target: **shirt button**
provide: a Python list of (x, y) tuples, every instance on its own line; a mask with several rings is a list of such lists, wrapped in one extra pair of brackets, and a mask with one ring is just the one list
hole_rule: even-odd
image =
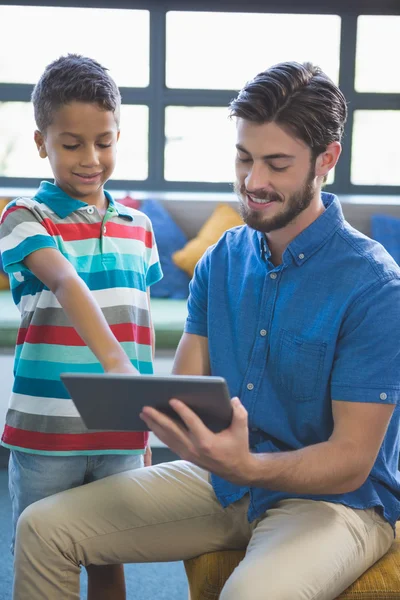
[(248, 383), (246, 387), (247, 387), (247, 389), (251, 391), (252, 390), (254, 389), (254, 384), (250, 383)]
[(274, 273), (270, 273), (270, 278), (273, 279), (273, 280), (277, 278), (277, 274), (273, 272)]
[(301, 252), (298, 256), (299, 259), (304, 259), (305, 255), (302, 253)]
[(87, 209), (87, 213), (89, 214), (93, 214), (94, 212), (94, 207), (90, 206)]
[(104, 225), (103, 230), (103, 234), (106, 234), (107, 229), (106, 228)]
[(381, 393), (380, 395), (380, 399), (382, 400), (386, 400), (387, 398), (387, 394), (385, 393)]
[(267, 335), (267, 331), (265, 329), (261, 329), (260, 331), (260, 335), (263, 336), (263, 337)]

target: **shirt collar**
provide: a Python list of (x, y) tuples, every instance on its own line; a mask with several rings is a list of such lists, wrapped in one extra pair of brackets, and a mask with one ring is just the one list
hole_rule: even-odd
[(334, 233), (344, 222), (344, 218), (341, 206), (337, 196), (331, 193), (321, 192), (321, 198), (326, 210), (290, 243), (284, 253), (283, 258), (283, 262), (285, 262), (285, 254), (290, 253), (295, 263), (299, 266), (303, 264), (316, 252), (323, 246)]
[[(39, 202), (45, 204), (61, 218), (64, 218), (76, 211), (89, 205), (88, 204), (79, 200), (72, 198), (56, 185), (47, 181), (42, 181), (34, 199)], [(134, 218), (132, 214), (122, 205), (115, 202), (110, 194), (105, 189), (104, 191), (105, 195), (111, 207), (114, 208), (118, 215), (133, 220)]]
[[(337, 196), (326, 192), (322, 192), (321, 197), (325, 210), (319, 217), (297, 236), (287, 247), (283, 255), (283, 263), (287, 262), (290, 254), (296, 264), (300, 266), (306, 262), (331, 236), (343, 222), (344, 218), (341, 206)], [(267, 260), (271, 255), (266, 238), (264, 233), (257, 231), (260, 244), (260, 257)]]

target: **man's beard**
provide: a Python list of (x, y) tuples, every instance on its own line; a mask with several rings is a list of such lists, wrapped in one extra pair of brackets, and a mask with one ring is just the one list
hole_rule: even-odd
[[(250, 227), (261, 232), (266, 233), (283, 228), (294, 221), (311, 204), (315, 191), (315, 187), (314, 183), (315, 173), (314, 168), (311, 168), (306, 181), (302, 188), (288, 197), (284, 210), (272, 217), (265, 216), (265, 211), (258, 211), (250, 209), (242, 198), (250, 192), (246, 188), (244, 184), (240, 186), (235, 182), (234, 188), (239, 200), (239, 212), (244, 222)], [(283, 204), (283, 199), (279, 193), (271, 192), (269, 193), (259, 189), (255, 194), (252, 190), (250, 194), (259, 199), (277, 202)]]

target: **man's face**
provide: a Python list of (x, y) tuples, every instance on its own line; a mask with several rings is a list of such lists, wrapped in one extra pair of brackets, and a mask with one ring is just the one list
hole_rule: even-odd
[(65, 105), (55, 112), (53, 119), (44, 136), (39, 132), (35, 132), (35, 139), (41, 157), (49, 159), (57, 185), (72, 197), (90, 203), (95, 203), (103, 198), (103, 185), (109, 178), (114, 170), (116, 155), (116, 146), (119, 135), (119, 130), (113, 112), (101, 109), (97, 104), (77, 102)]
[(240, 202), (240, 212), (243, 219), (250, 227), (266, 233), (283, 228), (294, 222), (300, 214), (307, 210), (316, 194), (316, 186), (314, 166), (311, 162), (311, 150), (303, 141), (293, 137), (281, 127), (273, 122), (259, 124), (238, 118), (237, 123), (237, 153), (235, 166), (236, 174), (235, 190)]

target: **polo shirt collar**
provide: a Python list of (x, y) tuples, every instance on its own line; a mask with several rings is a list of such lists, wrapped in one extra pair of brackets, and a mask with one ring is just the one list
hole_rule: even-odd
[[(56, 185), (47, 181), (42, 181), (40, 186), (34, 197), (36, 201), (46, 204), (52, 210), (61, 218), (65, 218), (74, 212), (80, 209), (88, 206), (88, 204), (79, 200), (72, 198)], [(118, 203), (115, 203), (111, 195), (105, 189), (104, 192), (110, 207), (114, 208), (118, 215), (133, 220), (133, 216), (126, 210), (124, 206)]]

